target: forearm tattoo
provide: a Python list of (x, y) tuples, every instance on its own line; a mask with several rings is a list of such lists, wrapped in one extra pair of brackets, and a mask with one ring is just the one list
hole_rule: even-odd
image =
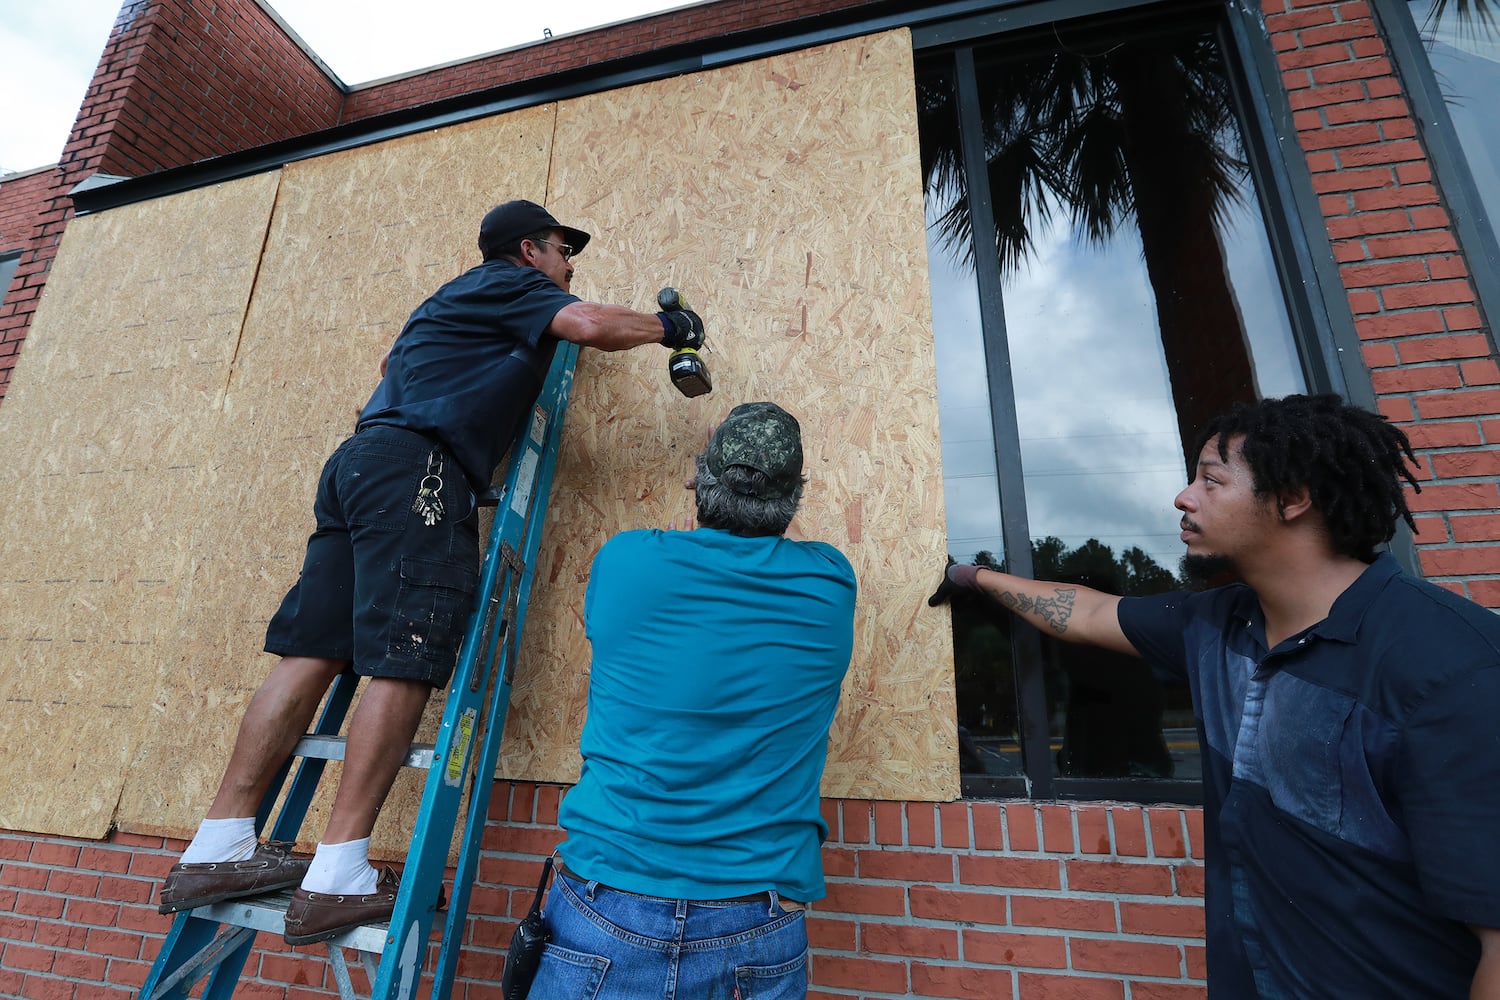
[(1066, 632), (1075, 604), (1076, 588), (1059, 587), (1048, 597), (1036, 597), (1007, 591), (1000, 595), (1000, 602), (1010, 610), (1026, 617), (1039, 620), (1047, 625), (1054, 633), (1062, 634)]

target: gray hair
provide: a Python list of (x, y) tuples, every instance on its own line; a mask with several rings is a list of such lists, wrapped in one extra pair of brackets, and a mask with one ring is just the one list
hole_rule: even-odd
[(725, 468), (722, 476), (716, 477), (709, 473), (705, 454), (697, 457), (696, 487), (697, 521), (700, 526), (725, 530), (737, 535), (752, 537), (780, 535), (784, 533), (797, 512), (805, 480), (800, 479), (790, 496), (766, 500), (754, 494), (769, 482), (764, 473), (746, 466), (735, 465)]

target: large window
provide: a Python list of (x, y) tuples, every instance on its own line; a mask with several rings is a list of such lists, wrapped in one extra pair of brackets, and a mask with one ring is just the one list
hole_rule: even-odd
[[(1197, 429), (1235, 401), (1307, 390), (1308, 384), (1254, 178), (1226, 55), (1227, 30), (1212, 16), (1177, 9), (1166, 16), (1095, 22), (1057, 21), (1001, 36), (918, 52), (918, 91), (951, 558), (1131, 595), (1178, 589), (1178, 514), (1172, 500), (1184, 484)], [(1160, 685), (1147, 663), (1049, 640), (976, 595), (961, 595), (953, 604), (962, 773), (967, 794), (1034, 794), (1199, 802), (1197, 745), (1188, 691)]]

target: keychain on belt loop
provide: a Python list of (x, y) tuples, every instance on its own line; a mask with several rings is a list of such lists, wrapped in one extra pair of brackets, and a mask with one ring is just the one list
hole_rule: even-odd
[(441, 475), (443, 468), (442, 454), (435, 449), (428, 454), (426, 474), (419, 485), (418, 492), (412, 506), (412, 512), (421, 517), (428, 527), (436, 526), (444, 517), (444, 506), (439, 495), (443, 485)]

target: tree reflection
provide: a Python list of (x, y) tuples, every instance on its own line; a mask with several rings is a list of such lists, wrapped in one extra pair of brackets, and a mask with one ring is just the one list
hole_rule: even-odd
[[(1049, 45), (1020, 47), (1013, 40), (977, 55), (986, 172), (994, 211), (996, 252), (1004, 273), (1020, 270), (1035, 248), (1034, 239), (1056, 211), (1062, 211), (1082, 239), (1101, 246), (1130, 224), (1139, 232), (1184, 448), (1190, 447), (1198, 429), (1234, 401), (1255, 399), (1256, 391), (1244, 326), (1227, 271), (1221, 233), (1242, 189), (1246, 171), (1223, 60), (1214, 36), (1205, 30), (1122, 39), (1117, 28), (1107, 36), (1054, 25), (1049, 27)], [(944, 198), (935, 226), (946, 245), (972, 267), (974, 245), (954, 91), (949, 74), (923, 73), (918, 82), (919, 127), (927, 196)]]

